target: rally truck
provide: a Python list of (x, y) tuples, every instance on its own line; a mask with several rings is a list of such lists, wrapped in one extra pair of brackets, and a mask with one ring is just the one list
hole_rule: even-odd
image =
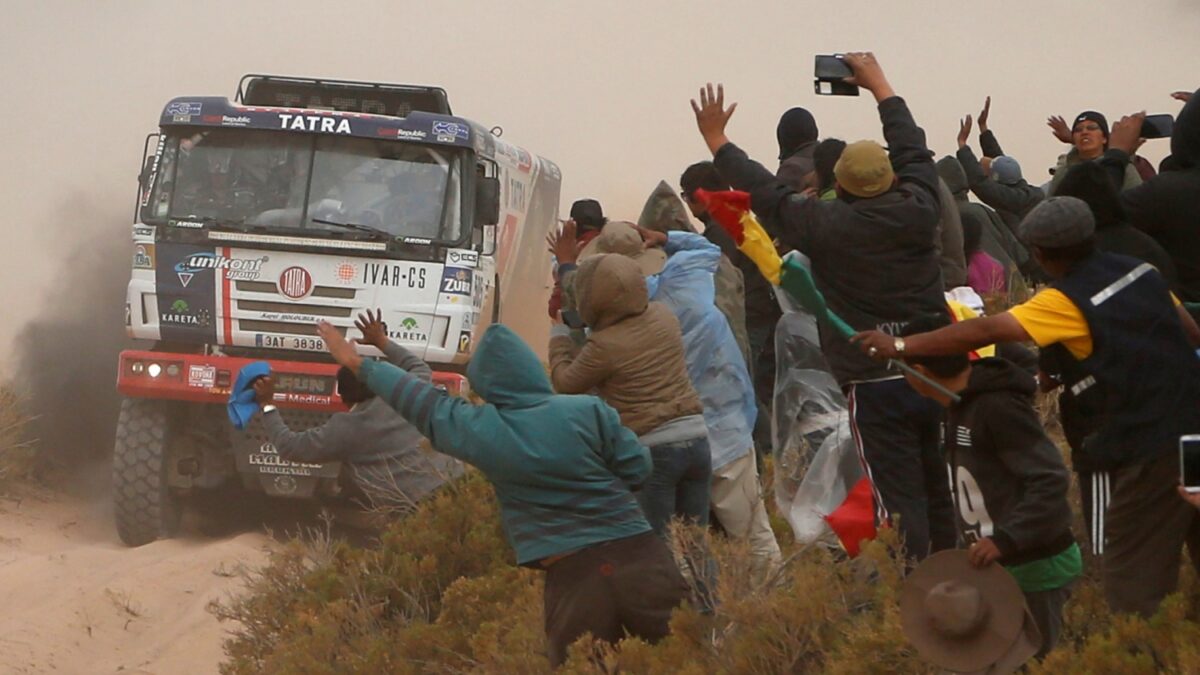
[[(318, 321), (329, 321), (348, 337), (359, 336), (353, 322), (359, 313), (381, 308), (389, 337), (432, 364), (436, 384), (458, 394), (468, 386), (462, 373), (483, 330), (515, 309), (544, 303), (551, 287), (543, 239), (556, 220), (561, 176), (556, 164), (500, 139), (500, 132), (452, 114), (445, 90), (433, 87), (247, 74), (233, 97), (176, 97), (163, 107), (157, 131), (146, 138), (132, 233), (130, 279), (124, 316), (128, 333), (141, 347), (120, 353), (117, 386), (122, 398), (114, 448), (113, 479), (116, 524), (121, 540), (134, 547), (174, 533), (183, 504), (204, 491), (233, 486), (288, 498), (337, 499), (347, 479), (340, 463), (302, 464), (282, 459), (255, 419), (244, 432), (233, 429), (224, 409), (240, 368), (253, 361), (269, 361), (276, 385), (276, 405), (293, 429), (311, 428), (344, 408), (336, 390), (336, 369), (315, 329)], [(517, 329), (531, 344), (545, 344), (545, 321)], [(359, 346), (364, 356), (381, 356), (373, 347)]]

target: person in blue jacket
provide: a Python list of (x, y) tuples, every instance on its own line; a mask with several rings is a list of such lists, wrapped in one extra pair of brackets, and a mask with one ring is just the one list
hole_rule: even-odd
[(355, 373), (377, 395), (429, 439), (436, 450), (477, 467), (492, 484), (500, 506), (502, 523), (519, 565), (545, 570), (545, 627), (552, 665), (564, 663), (568, 646), (585, 633), (613, 643), (628, 634), (652, 641), (666, 636), (671, 613), (687, 596), (687, 587), (666, 544), (653, 533), (633, 494), (652, 472), (651, 455), (621, 423), (616, 410), (591, 395), (556, 395), (540, 360), (516, 334), (501, 324), (488, 328), (466, 370), (472, 388), (487, 402), (481, 406), (456, 398), (392, 364), (362, 358), (333, 325), (322, 321), (317, 328), (335, 360)]
[(782, 556), (768, 519), (759, 484), (753, 433), (757, 410), (753, 384), (747, 367), (728, 323), (715, 305), (714, 275), (720, 262), (721, 249), (700, 235), (681, 231), (664, 233), (638, 228), (647, 245), (660, 246), (669, 255), (660, 273), (646, 277), (649, 297), (668, 306), (679, 321), (682, 330), (688, 374), (701, 399), (705, 421), (708, 427), (713, 473), (710, 504), (716, 519), (730, 535), (747, 540), (760, 568), (765, 570), (778, 565)]

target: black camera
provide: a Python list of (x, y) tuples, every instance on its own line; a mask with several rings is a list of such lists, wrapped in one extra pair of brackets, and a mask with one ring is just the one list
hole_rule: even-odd
[(817, 95), (852, 96), (860, 96), (859, 86), (845, 82), (845, 78), (851, 77), (853, 73), (852, 69), (844, 62), (844, 55), (838, 54), (834, 55), (815, 55), (814, 90)]

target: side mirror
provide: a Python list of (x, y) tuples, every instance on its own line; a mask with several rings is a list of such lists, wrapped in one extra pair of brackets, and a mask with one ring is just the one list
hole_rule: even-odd
[(477, 177), (475, 200), (475, 222), (476, 226), (497, 225), (499, 221), (500, 211), (500, 180), (495, 177)]

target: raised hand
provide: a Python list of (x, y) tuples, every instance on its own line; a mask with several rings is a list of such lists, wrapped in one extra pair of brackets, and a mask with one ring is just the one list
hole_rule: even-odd
[(972, 127), (972, 117), (968, 115), (960, 121), (960, 128), (957, 139), (959, 149), (967, 146)]
[(1051, 129), (1054, 136), (1060, 141), (1067, 144), (1073, 144), (1072, 130), (1061, 116), (1054, 115), (1047, 118), (1047, 124)]
[(381, 319), (381, 310), (376, 309), (374, 316), (369, 309), (366, 314), (359, 314), (354, 324), (362, 334), (363, 338), (357, 338), (353, 342), (374, 346), (382, 351), (389, 341), (386, 325)]
[(1145, 111), (1124, 116), (1112, 126), (1109, 137), (1108, 148), (1113, 149), (1118, 149), (1132, 155), (1140, 145), (1142, 125), (1146, 116)]
[(318, 335), (323, 339), (329, 352), (336, 362), (348, 368), (357, 375), (363, 360), (358, 354), (354, 345), (347, 341), (339, 331), (333, 325), (326, 321), (320, 321), (317, 326)]
[(546, 238), (549, 252), (554, 255), (559, 265), (577, 262), (580, 250), (577, 238), (577, 225), (573, 219), (563, 220), (561, 229), (549, 233)]
[(724, 98), (723, 85), (718, 84), (714, 94), (713, 83), (708, 83), (705, 88), (700, 89), (699, 104), (695, 99), (691, 100), (691, 105), (695, 115), (698, 128), (710, 150), (714, 155), (721, 147), (729, 142), (725, 132), (727, 124), (737, 107), (737, 103), (732, 103), (727, 110), (724, 106)]
[(853, 70), (853, 75), (844, 81), (859, 86), (873, 93), (878, 103), (895, 95), (893, 90), (876, 58), (872, 52), (852, 52), (844, 55), (844, 62)]
[(988, 124), (990, 109), (990, 105), (991, 101), (990, 96), (986, 96), (985, 103), (977, 119), (979, 131), (981, 134), (986, 132), (988, 129)]

